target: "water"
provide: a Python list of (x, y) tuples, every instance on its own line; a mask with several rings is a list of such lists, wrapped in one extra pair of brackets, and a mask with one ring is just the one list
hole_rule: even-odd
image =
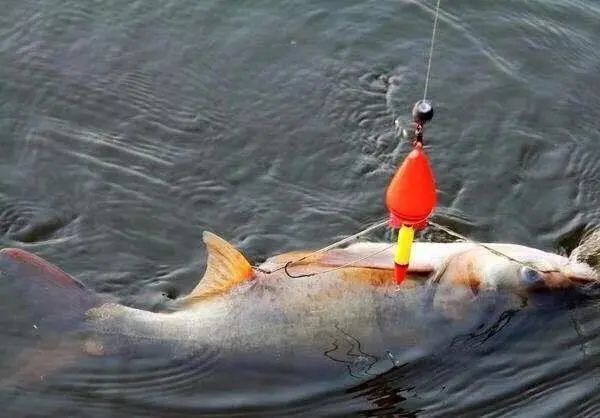
[[(31, 1), (5, 1), (0, 19), (0, 223), (2, 246), (20, 246), (51, 260), (97, 292), (131, 306), (154, 310), (168, 296), (184, 295), (195, 286), (206, 260), (200, 232), (210, 229), (232, 241), (256, 262), (286, 250), (318, 247), (357, 230), (384, 216), (383, 189), (407, 148), (394, 137), (393, 119), (407, 117), (413, 102), (421, 97), (433, 15), (433, 2), (410, 1), (246, 2), (148, 1), (127, 2)], [(476, 239), (515, 242), (563, 253), (569, 251), (585, 229), (600, 222), (600, 151), (597, 115), (600, 103), (594, 87), (600, 80), (600, 55), (597, 49), (600, 9), (595, 1), (568, 1), (443, 2), (429, 93), (438, 110), (426, 136), (440, 191), (439, 220)], [(408, 416), (593, 415), (598, 414), (598, 300), (593, 299), (532, 313), (524, 311), (494, 318), (442, 351), (429, 353), (371, 379), (356, 379), (342, 385), (319, 383), (310, 394), (266, 394), (256, 387), (246, 395), (210, 401), (201, 395), (214, 378), (210, 352), (190, 359), (157, 356), (95, 367), (87, 364), (37, 385), (3, 388), (0, 401), (9, 416), (171, 416), (244, 414), (293, 415), (372, 415), (394, 413)], [(21, 350), (30, 327), (16, 314), (2, 317), (4, 356)], [(234, 379), (230, 374), (213, 383), (225, 389)]]

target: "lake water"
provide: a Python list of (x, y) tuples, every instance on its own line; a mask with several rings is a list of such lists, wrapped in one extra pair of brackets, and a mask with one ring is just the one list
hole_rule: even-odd
[[(96, 292), (131, 306), (153, 310), (168, 297), (184, 295), (196, 285), (206, 261), (201, 232), (209, 229), (228, 239), (257, 262), (282, 251), (320, 247), (354, 232), (385, 216), (383, 190), (409, 147), (395, 136), (394, 120), (408, 121), (412, 104), (422, 97), (434, 11), (433, 1), (124, 1), (6, 0), (0, 18), (0, 244), (24, 248), (52, 261)], [(437, 110), (425, 136), (441, 194), (436, 220), (478, 240), (515, 242), (565, 254), (573, 248), (585, 230), (600, 223), (600, 98), (596, 87), (600, 82), (600, 5), (594, 0), (536, 1), (443, 1), (428, 93)], [(312, 396), (293, 399), (272, 393), (220, 401), (203, 397), (211, 371), (210, 356), (185, 360), (164, 358), (138, 367), (120, 363), (57, 376), (34, 385), (2, 387), (0, 395), (3, 416), (180, 416), (271, 415), (536, 416), (599, 415), (600, 323), (597, 298), (558, 305), (535, 313), (515, 310), (502, 313), (483, 328), (457, 338), (452, 345), (370, 378), (358, 378), (342, 387), (321, 384)], [(16, 315), (0, 318), (4, 364), (30, 343), (22, 338), (31, 326)], [(225, 388), (237, 378), (231, 373), (218, 381)], [(370, 239), (390, 239), (383, 231)], [(12, 296), (1, 290), (2, 302)]]

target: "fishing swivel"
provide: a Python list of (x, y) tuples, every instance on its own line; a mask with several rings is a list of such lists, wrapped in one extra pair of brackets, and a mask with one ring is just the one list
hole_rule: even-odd
[(400, 137), (409, 141), (414, 146), (423, 146), (423, 141), (424, 125), (433, 118), (434, 112), (431, 102), (427, 100), (419, 100), (414, 104), (412, 111), (412, 118), (413, 120), (409, 129), (402, 128), (399, 124), (399, 120), (396, 120), (396, 126), (399, 132)]

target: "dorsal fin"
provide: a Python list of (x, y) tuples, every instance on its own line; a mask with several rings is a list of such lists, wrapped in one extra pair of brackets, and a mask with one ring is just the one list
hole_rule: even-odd
[(196, 301), (207, 297), (225, 293), (237, 285), (249, 280), (253, 279), (253, 270), (251, 265), (243, 255), (229, 243), (215, 234), (205, 231), (203, 234), (203, 240), (207, 247), (208, 254), (206, 270), (200, 282), (186, 298), (187, 301)]

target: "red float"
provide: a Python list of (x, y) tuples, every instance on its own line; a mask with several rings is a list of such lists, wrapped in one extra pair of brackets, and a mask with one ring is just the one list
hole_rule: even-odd
[(435, 208), (437, 201), (436, 185), (433, 173), (427, 155), (419, 142), (405, 159), (390, 182), (386, 192), (386, 204), (390, 213), (390, 223), (393, 228), (398, 228), (403, 225), (407, 225), (419, 227), (427, 220)]

